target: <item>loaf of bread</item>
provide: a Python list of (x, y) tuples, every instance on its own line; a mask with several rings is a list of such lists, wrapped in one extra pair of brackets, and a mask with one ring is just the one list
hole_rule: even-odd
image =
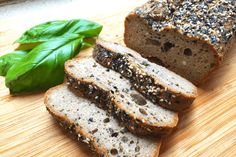
[(200, 1), (194, 0), (180, 0), (176, 1), (172, 0), (151, 0), (142, 6), (137, 8), (126, 17), (125, 24), (125, 29), (124, 40), (127, 46), (135, 50), (145, 57), (153, 61), (166, 67), (196, 84), (199, 84), (208, 77), (211, 72), (215, 70), (221, 61), (224, 55), (229, 49), (235, 41), (236, 27), (236, 5), (235, 0), (204, 0)]
[(176, 127), (178, 120), (178, 115), (176, 112), (170, 111), (152, 103), (152, 102), (146, 99), (132, 87), (129, 81), (118, 73), (112, 70), (110, 70), (97, 63), (92, 57), (81, 57), (78, 59), (74, 59), (66, 62), (65, 67), (65, 72), (68, 84), (73, 90), (81, 95), (94, 102), (99, 106), (114, 116), (122, 123), (132, 132), (136, 134), (143, 135), (152, 135), (152, 136), (169, 133), (172, 129)]
[(139, 137), (128, 132), (124, 127), (120, 126), (118, 122), (111, 116), (91, 102), (90, 101), (76, 95), (68, 89), (66, 85), (60, 85), (53, 88), (48, 91), (45, 96), (45, 103), (46, 107), (49, 112), (59, 123), (63, 128), (77, 136), (78, 140), (86, 144), (100, 156), (105, 157), (135, 157), (157, 157), (161, 143), (160, 139), (151, 138), (145, 137)]
[(118, 44), (106, 41), (98, 40), (93, 51), (93, 55), (96, 61), (100, 64), (106, 67), (119, 72), (123, 76), (130, 80), (130, 83), (141, 93), (147, 98), (156, 104), (175, 111), (182, 111), (190, 106), (197, 95), (197, 88), (190, 82), (176, 74), (163, 67), (156, 64), (150, 62), (146, 59), (142, 57), (136, 52), (128, 48)]

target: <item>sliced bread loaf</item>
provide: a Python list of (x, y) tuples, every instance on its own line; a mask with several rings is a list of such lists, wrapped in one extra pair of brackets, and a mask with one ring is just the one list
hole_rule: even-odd
[(163, 67), (156, 64), (150, 62), (146, 59), (136, 52), (128, 48), (115, 43), (100, 40), (96, 42), (96, 45), (93, 52), (93, 55), (96, 61), (106, 67), (114, 70), (118, 72), (123, 76), (129, 79), (134, 87), (141, 93), (153, 102), (166, 108), (177, 111), (181, 111), (185, 109), (191, 105), (197, 95), (197, 89), (192, 83), (178, 75)]
[(130, 83), (127, 79), (123, 78), (120, 74), (114, 71), (108, 69), (99, 64), (91, 57), (84, 57), (84, 58), (69, 60), (65, 65), (65, 71), (66, 77), (70, 87), (76, 92), (83, 94), (83, 96), (91, 100), (96, 103), (101, 107), (105, 109), (117, 118), (131, 131), (138, 134), (143, 135), (157, 135), (169, 133), (176, 126), (178, 121), (178, 117), (177, 113), (165, 109), (160, 106), (154, 104), (150, 101), (145, 99), (142, 95), (132, 88)]
[(209, 75), (213, 71), (217, 68), (223, 57), (225, 55), (235, 42), (236, 30), (236, 5), (235, 0), (173, 0), (150, 0), (142, 6), (137, 8), (126, 17), (125, 26), (124, 41), (128, 47), (135, 50), (143, 56), (151, 59), (163, 64), (165, 66), (196, 84), (202, 83)]
[(125, 129), (119, 125), (117, 121), (111, 116), (107, 115), (105, 111), (97, 107), (96, 105), (85, 99), (77, 96), (72, 92), (68, 89), (66, 85), (60, 85), (53, 88), (48, 91), (45, 96), (45, 104), (47, 109), (54, 118), (65, 128), (71, 132), (77, 135), (79, 140), (87, 144), (99, 155), (108, 157), (112, 156), (116, 157), (120, 156), (127, 157), (154, 157), (158, 156), (160, 145), (161, 144), (160, 140), (152, 138), (138, 137), (130, 133)]

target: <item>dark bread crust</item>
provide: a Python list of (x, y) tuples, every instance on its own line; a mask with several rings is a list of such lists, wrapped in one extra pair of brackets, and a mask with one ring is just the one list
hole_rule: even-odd
[(101, 87), (90, 80), (81, 79), (77, 78), (74, 74), (69, 73), (67, 69), (68, 67), (69, 62), (67, 62), (65, 66), (65, 73), (66, 79), (68, 83), (68, 86), (72, 88), (75, 93), (82, 94), (86, 98), (90, 99), (90, 100), (98, 105), (98, 107), (105, 109), (106, 111), (119, 120), (119, 122), (132, 132), (132, 133), (140, 135), (147, 135), (156, 136), (165, 135), (169, 134), (172, 130), (174, 128), (177, 126), (178, 118), (177, 116), (173, 124), (169, 126), (168, 125), (160, 127), (161, 126), (149, 125), (144, 122), (140, 118), (136, 117), (136, 119), (134, 114), (127, 114), (127, 111), (124, 109), (122, 109), (121, 104), (118, 103), (113, 95), (111, 95), (110, 91), (105, 90)]
[[(212, 73), (214, 71), (218, 68), (223, 59), (224, 55), (229, 51), (233, 44), (235, 40), (236, 30), (236, 24), (235, 19), (236, 11), (232, 9), (233, 5), (231, 2), (225, 3), (229, 6), (227, 11), (226, 11), (220, 16), (217, 14), (215, 14), (217, 21), (213, 20), (212, 19), (213, 23), (202, 21), (198, 21), (196, 22), (202, 24), (198, 27), (193, 27), (193, 29), (187, 30), (185, 32), (185, 27), (181, 27), (183, 26), (177, 22), (180, 25), (177, 25), (174, 17), (178, 13), (179, 13), (177, 8), (182, 6), (182, 3), (187, 1), (179, 1), (179, 3), (174, 4), (174, 1), (166, 1), (167, 6), (163, 5), (165, 7), (159, 9), (164, 11), (168, 13), (163, 19), (152, 17), (159, 14), (155, 14), (155, 3), (163, 3), (152, 0), (150, 0), (142, 6), (137, 8), (133, 11), (126, 17), (124, 25), (125, 25), (124, 41), (127, 46), (133, 49), (137, 50), (139, 49), (129, 43), (130, 37), (130, 32), (128, 32), (128, 25), (130, 21), (138, 19), (149, 29), (149, 33), (157, 35), (157, 33), (163, 33), (171, 31), (183, 37), (187, 41), (198, 41), (198, 42), (208, 46), (210, 51), (214, 57), (214, 64), (212, 68), (201, 78), (194, 80), (190, 77), (188, 79), (192, 81), (194, 84), (199, 85), (205, 82), (209, 77)], [(203, 26), (207, 28), (207, 31), (211, 31), (214, 33), (208, 33), (204, 34), (204, 33), (200, 31), (196, 34), (192, 33), (198, 28), (202, 28)], [(184, 20), (188, 19), (189, 20), (187, 15), (183, 15), (179, 21), (182, 23), (191, 24), (190, 22), (188, 23)], [(219, 3), (216, 5), (220, 5), (221, 1), (204, 2), (210, 4), (211, 3)], [(156, 22), (159, 28), (153, 28), (152, 22)], [(191, 8), (198, 8), (199, 3), (193, 3), (194, 7)], [(145, 57), (151, 57), (151, 56), (146, 56), (145, 52), (139, 52)], [(198, 14), (202, 11), (193, 12), (193, 15)], [(220, 33), (216, 33), (218, 28), (222, 29)], [(169, 66), (162, 60), (163, 65), (167, 67)], [(215, 10), (221, 7), (215, 6)], [(216, 23), (222, 23), (219, 27)], [(149, 7), (149, 5), (153, 7), (151, 10)], [(177, 73), (182, 74), (177, 69)], [(217, 22), (221, 20), (226, 22)], [(187, 2), (191, 4), (191, 0)], [(210, 13), (213, 10), (212, 7)], [(225, 15), (225, 18), (221, 17)], [(158, 56), (153, 56), (153, 57), (157, 57)]]
[[(98, 63), (106, 67), (114, 70), (118, 72), (123, 76), (129, 79), (134, 88), (154, 103), (161, 106), (174, 111), (182, 111), (190, 106), (197, 96), (197, 88), (191, 93), (181, 93), (169, 87), (168, 88), (157, 80), (157, 79), (146, 72), (140, 67), (136, 63), (132, 62), (129, 58), (131, 54), (123, 54), (115, 51), (103, 44), (105, 41), (97, 41), (96, 45), (93, 52), (93, 56)], [(156, 92), (155, 91), (149, 92), (150, 87), (152, 89), (161, 89)]]
[[(93, 139), (87, 134), (83, 131), (81, 127), (75, 124), (75, 122), (69, 119), (64, 115), (63, 115), (59, 112), (55, 111), (52, 106), (52, 105), (49, 104), (48, 97), (51, 93), (60, 88), (67, 85), (63, 84), (61, 85), (59, 85), (50, 89), (46, 92), (44, 102), (48, 111), (57, 122), (68, 132), (74, 136), (78, 137), (78, 140), (83, 143), (87, 144), (87, 145), (93, 152), (97, 154), (97, 156), (106, 157), (104, 156), (109, 156), (105, 147), (103, 146), (99, 146), (95, 139)], [(157, 146), (155, 151), (151, 154), (150, 153), (150, 157), (156, 157), (158, 156), (161, 144), (161, 142), (157, 142)], [(86, 138), (89, 138), (89, 141), (86, 140)]]

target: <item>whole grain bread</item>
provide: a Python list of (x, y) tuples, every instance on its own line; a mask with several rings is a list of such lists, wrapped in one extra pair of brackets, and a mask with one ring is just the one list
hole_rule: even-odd
[(68, 85), (72, 88), (74, 92), (81, 94), (85, 97), (94, 102), (100, 107), (106, 110), (115, 117), (122, 123), (132, 132), (141, 135), (151, 135), (153, 136), (163, 134), (168, 134), (177, 125), (178, 119), (178, 114), (172, 111), (170, 111), (152, 103), (151, 101), (147, 100), (139, 93), (134, 89), (132, 87), (129, 81), (121, 76), (120, 74), (112, 70), (110, 70), (97, 63), (92, 57), (82, 57), (84, 58), (74, 59), (66, 62), (65, 67), (65, 73), (68, 83)]
[(110, 69), (112, 69), (118, 72), (123, 76), (129, 79), (134, 88), (144, 95), (147, 98), (156, 104), (175, 111), (182, 111), (190, 106), (196, 97), (197, 95), (197, 89), (192, 83), (176, 74), (163, 67), (156, 64), (150, 62), (146, 59), (142, 57), (136, 52), (128, 48), (118, 44), (106, 41), (98, 40), (96, 43), (93, 53), (95, 60), (100, 64)]
[(79, 97), (69, 90), (65, 84), (53, 88), (48, 91), (45, 96), (45, 103), (46, 107), (49, 112), (59, 123), (64, 128), (68, 131), (72, 132), (77, 135), (79, 141), (85, 143), (100, 156), (113, 157), (123, 156), (130, 157), (154, 157), (158, 156), (159, 150), (161, 143), (160, 139), (151, 138), (143, 137), (139, 137), (128, 132), (124, 127), (120, 126), (118, 122), (113, 117), (109, 115), (103, 110), (99, 108), (94, 104), (88, 100), (81, 97)]
[(210, 73), (216, 69), (226, 53), (235, 41), (236, 27), (236, 4), (234, 0), (215, 0), (205, 1), (183, 0), (176, 1), (172, 0), (150, 0), (142, 6), (137, 8), (128, 15), (125, 20), (125, 29), (124, 40), (127, 46), (135, 50), (151, 60), (166, 67), (196, 84), (200, 84), (208, 77)]

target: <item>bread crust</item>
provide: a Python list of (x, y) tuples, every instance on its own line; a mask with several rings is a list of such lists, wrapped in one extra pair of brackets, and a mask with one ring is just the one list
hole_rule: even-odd
[[(172, 130), (172, 129), (176, 127), (178, 122), (178, 117), (177, 112), (173, 123), (174, 124), (163, 126), (153, 125), (149, 125), (139, 117), (137, 117), (133, 114), (126, 114), (128, 113), (126, 109), (122, 107), (122, 106), (117, 100), (115, 96), (111, 94), (109, 90), (105, 89), (102, 84), (96, 83), (95, 83), (91, 80), (87, 79), (83, 79), (77, 78), (74, 74), (69, 72), (70, 71), (66, 69), (69, 68), (70, 61), (68, 61), (65, 65), (65, 76), (69, 87), (72, 88), (75, 93), (82, 94), (86, 98), (90, 99), (90, 100), (98, 105), (98, 107), (105, 109), (105, 110), (116, 118), (124, 125), (133, 133), (140, 135), (147, 135), (156, 136), (165, 135), (169, 134)], [(91, 91), (92, 88), (92, 93)]]
[[(128, 58), (133, 54), (123, 54), (116, 52), (111, 48), (107, 46), (105, 41), (99, 40), (97, 42), (93, 52), (93, 56), (98, 63), (106, 67), (114, 70), (118, 72), (123, 76), (129, 79), (131, 84), (143, 95), (154, 103), (161, 106), (174, 111), (182, 111), (190, 106), (197, 96), (197, 89), (192, 83), (192, 87), (195, 87), (191, 93), (185, 93), (177, 91), (169, 86), (168, 87), (160, 82), (157, 77), (151, 75), (146, 72), (140, 67), (135, 63)], [(161, 89), (156, 92), (155, 91), (149, 92), (150, 89)], [(137, 53), (130, 49), (130, 52)], [(184, 79), (187, 82), (191, 83)]]
[[(75, 122), (69, 119), (65, 116), (63, 115), (59, 112), (53, 109), (52, 105), (50, 105), (48, 96), (53, 92), (60, 88), (64, 86), (66, 86), (66, 84), (62, 84), (48, 90), (45, 94), (44, 103), (48, 111), (53, 117), (65, 130), (73, 135), (77, 136), (79, 135), (81, 136), (77, 139), (81, 142), (87, 144), (90, 149), (99, 156), (103, 157), (108, 156), (109, 156), (105, 147), (103, 146), (99, 146), (95, 139), (91, 138), (91, 136), (87, 133), (84, 132), (80, 127), (75, 125)], [(157, 145), (155, 150), (151, 155), (150, 153), (150, 157), (156, 157), (158, 156), (161, 144), (161, 141), (160, 141), (155, 145)], [(83, 139), (86, 139), (89, 138), (89, 141)]]

